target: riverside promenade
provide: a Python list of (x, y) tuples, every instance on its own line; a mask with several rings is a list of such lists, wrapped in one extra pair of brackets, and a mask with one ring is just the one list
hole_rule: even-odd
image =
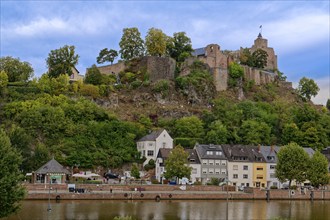
[(49, 185), (41, 184), (26, 184), (25, 186), (28, 192), (25, 200), (44, 200), (48, 199), (55, 200), (154, 200), (158, 201), (163, 200), (242, 200), (267, 200), (267, 193), (270, 200), (330, 200), (330, 190), (291, 190), (273, 189), (268, 191), (264, 189), (258, 189), (250, 188), (244, 191), (234, 191), (234, 187), (228, 187), (228, 192), (226, 187), (217, 186), (191, 185), (188, 185), (184, 187), (179, 185), (160, 185), (156, 184), (152, 185), (134, 185), (84, 184), (76, 184), (76, 192), (69, 192), (68, 185), (66, 184), (55, 184), (50, 186), (51, 190), (49, 190)]

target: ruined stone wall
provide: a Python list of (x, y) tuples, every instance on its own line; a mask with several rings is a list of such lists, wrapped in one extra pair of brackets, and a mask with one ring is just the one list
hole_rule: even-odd
[(275, 81), (275, 74), (271, 72), (263, 71), (265, 70), (256, 69), (251, 67), (245, 66), (243, 66), (244, 70), (244, 76), (245, 80), (249, 81), (250, 80), (254, 80), (256, 86), (257, 85), (262, 85), (270, 83)]
[(116, 74), (116, 75), (120, 72), (125, 70), (126, 67), (124, 62), (120, 62), (112, 65), (100, 66), (97, 68), (100, 70), (101, 74), (105, 74), (107, 75), (112, 74)]
[(161, 79), (174, 79), (175, 68), (176, 66), (176, 62), (174, 59), (166, 57), (167, 58), (150, 56), (151, 57), (147, 57), (147, 71), (149, 74), (150, 78), (149, 78), (152, 83)]
[(261, 35), (254, 41), (254, 45), (251, 48), (251, 53), (252, 53), (258, 49), (261, 49), (267, 52), (268, 55), (267, 60), (267, 65), (265, 68), (265, 69), (272, 70), (277, 69), (277, 55), (275, 55), (275, 52), (273, 48), (269, 47), (268, 46), (268, 40), (261, 37)]

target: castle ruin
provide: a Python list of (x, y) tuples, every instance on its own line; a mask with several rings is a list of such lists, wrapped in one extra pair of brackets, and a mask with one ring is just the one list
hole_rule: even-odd
[[(208, 66), (210, 71), (213, 76), (215, 86), (217, 91), (223, 91), (228, 89), (228, 67), (231, 62), (235, 62), (240, 63), (239, 57), (243, 51), (243, 47), (236, 51), (225, 51), (220, 50), (220, 46), (216, 44), (210, 44), (206, 46), (207, 47), (195, 49), (191, 57), (187, 58), (182, 66), (180, 76), (190, 74), (189, 67), (194, 61), (199, 60)], [(131, 61), (129, 65), (124, 62), (120, 62), (112, 65), (102, 66), (98, 67), (98, 68), (102, 74), (113, 74), (117, 75), (123, 71), (146, 71), (149, 75), (151, 83), (163, 79), (174, 79), (175, 75), (175, 69), (176, 63), (172, 58), (166, 57), (160, 57), (146, 56), (146, 57), (135, 59), (133, 66)], [(256, 85), (263, 85), (274, 81), (276, 75), (274, 72), (277, 68), (277, 56), (273, 48), (268, 47), (268, 40), (262, 37), (260, 32), (251, 48), (248, 48), (252, 54), (256, 49), (261, 49), (268, 53), (266, 68), (262, 69), (255, 68), (243, 65), (244, 69), (244, 79), (248, 81), (253, 80)]]

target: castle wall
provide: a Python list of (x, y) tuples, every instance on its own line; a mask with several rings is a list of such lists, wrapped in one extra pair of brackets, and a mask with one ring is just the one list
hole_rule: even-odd
[(268, 47), (268, 40), (261, 37), (263, 36), (259, 35), (257, 39), (254, 41), (254, 45), (251, 47), (251, 51), (252, 53), (258, 49), (261, 49), (267, 52), (268, 56), (267, 59), (267, 65), (265, 68), (265, 69), (272, 70), (277, 69), (277, 57), (273, 48)]
[(105, 74), (107, 75), (112, 74), (116, 74), (116, 75), (120, 72), (125, 70), (126, 67), (124, 62), (118, 62), (120, 63), (112, 64), (113, 65), (99, 66), (98, 69), (100, 70), (101, 74)]
[(175, 60), (171, 58), (167, 58), (150, 56), (151, 57), (147, 57), (147, 71), (149, 74), (150, 78), (149, 78), (151, 82), (154, 82), (163, 79), (174, 79), (175, 68), (176, 66), (176, 62)]

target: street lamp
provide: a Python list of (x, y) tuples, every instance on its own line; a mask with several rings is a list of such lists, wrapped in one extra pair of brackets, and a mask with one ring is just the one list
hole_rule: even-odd
[(50, 174), (48, 174), (49, 182), (49, 186), (48, 201), (48, 206), (47, 211), (50, 212), (51, 211), (50, 196), (51, 182)]

